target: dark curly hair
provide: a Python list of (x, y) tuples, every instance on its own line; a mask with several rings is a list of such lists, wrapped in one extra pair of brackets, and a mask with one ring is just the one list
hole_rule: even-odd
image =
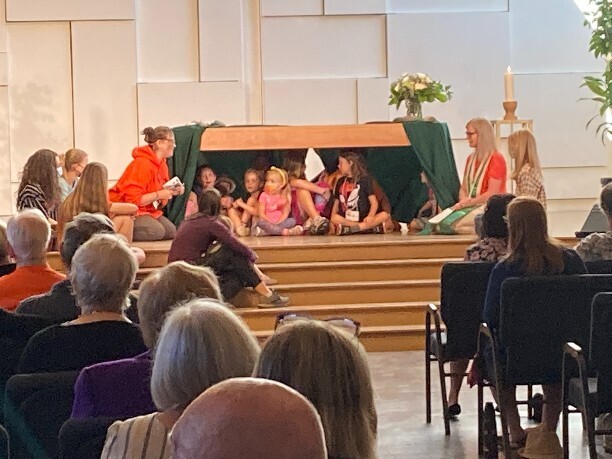
[(600, 196), (600, 201), (602, 209), (609, 218), (612, 217), (612, 183), (608, 183), (602, 190)]
[(29, 157), (24, 166), (21, 176), (21, 181), (18, 190), (18, 194), (22, 192), (26, 185), (38, 185), (42, 189), (47, 207), (50, 209), (60, 204), (61, 200), (61, 192), (59, 186), (59, 178), (57, 170), (57, 162), (58, 154), (51, 150), (46, 149), (42, 149), (37, 151)]
[(507, 193), (509, 194), (500, 194), (491, 196), (487, 202), (485, 211), (482, 218), (483, 228), (483, 237), (487, 237), (504, 239), (508, 239), (508, 228), (505, 219), (508, 204), (515, 198), (515, 195)]

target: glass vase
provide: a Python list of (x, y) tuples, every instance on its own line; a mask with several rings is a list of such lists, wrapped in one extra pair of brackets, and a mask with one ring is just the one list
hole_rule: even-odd
[(406, 117), (409, 119), (423, 119), (422, 110), (422, 103), (417, 99), (406, 99), (405, 102), (407, 113)]

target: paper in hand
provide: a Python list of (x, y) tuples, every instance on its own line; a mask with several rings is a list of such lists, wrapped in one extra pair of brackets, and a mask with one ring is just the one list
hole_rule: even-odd
[(182, 183), (178, 177), (174, 176), (174, 177), (164, 184), (163, 187), (165, 189), (172, 189), (182, 185)]

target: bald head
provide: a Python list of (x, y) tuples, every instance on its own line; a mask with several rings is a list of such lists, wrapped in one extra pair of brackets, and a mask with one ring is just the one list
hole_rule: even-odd
[(47, 219), (41, 211), (37, 209), (26, 209), (21, 211), (9, 219), (7, 226), (7, 237), (10, 250), (18, 265), (30, 265), (45, 264), (47, 247), (49, 243), (51, 235), (51, 228)]
[(262, 459), (326, 459), (325, 439), (320, 419), (313, 405), (298, 392), (275, 381), (252, 378), (234, 378), (222, 382), (208, 389), (190, 404), (175, 425), (172, 434), (173, 459), (227, 459), (241, 457), (256, 457)]

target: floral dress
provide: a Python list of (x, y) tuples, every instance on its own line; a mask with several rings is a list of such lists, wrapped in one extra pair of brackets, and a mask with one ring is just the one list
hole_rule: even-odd
[(464, 260), (478, 262), (476, 261), (496, 262), (506, 255), (508, 249), (507, 246), (507, 240), (500, 238), (485, 237), (467, 248)]

